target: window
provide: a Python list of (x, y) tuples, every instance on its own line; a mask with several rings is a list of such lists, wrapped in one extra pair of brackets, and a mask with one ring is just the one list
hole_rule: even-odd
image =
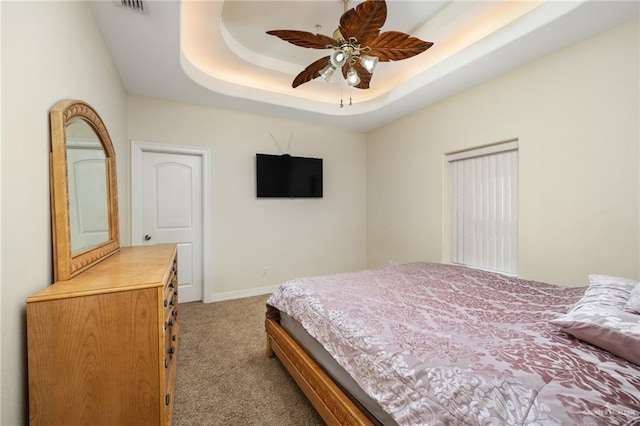
[(517, 274), (518, 230), (517, 224), (518, 172), (518, 141), (514, 140), (507, 142), (448, 155), (447, 160), (450, 164), (451, 235), (451, 262), (459, 264), (516, 275)]

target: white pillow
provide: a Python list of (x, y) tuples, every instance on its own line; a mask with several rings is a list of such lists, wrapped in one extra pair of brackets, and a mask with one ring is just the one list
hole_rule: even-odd
[(630, 293), (639, 282), (630, 279), (612, 276), (592, 274), (588, 276), (589, 286), (585, 292), (584, 296), (574, 305), (572, 309), (577, 309), (581, 306), (591, 306), (596, 303), (599, 306), (608, 306), (617, 308), (622, 310), (630, 297)]
[(630, 296), (626, 303), (624, 307), (624, 311), (634, 314), (640, 314), (640, 284), (637, 284), (633, 289), (630, 294)]

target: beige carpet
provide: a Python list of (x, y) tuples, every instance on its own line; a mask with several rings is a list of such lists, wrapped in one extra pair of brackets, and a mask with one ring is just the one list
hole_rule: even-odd
[(322, 421), (278, 360), (265, 357), (266, 339), (264, 329), (265, 295), (236, 300), (205, 304), (199, 302), (180, 304), (179, 316), (180, 326), (180, 339), (173, 425), (265, 425), (324, 425)]

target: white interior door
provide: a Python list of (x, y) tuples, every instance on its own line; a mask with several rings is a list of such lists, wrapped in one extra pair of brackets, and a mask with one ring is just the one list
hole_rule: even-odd
[(203, 233), (202, 216), (202, 156), (143, 151), (142, 156), (142, 210), (141, 237), (144, 244), (176, 243), (178, 252), (179, 298), (180, 302), (189, 302), (203, 299), (202, 237)]

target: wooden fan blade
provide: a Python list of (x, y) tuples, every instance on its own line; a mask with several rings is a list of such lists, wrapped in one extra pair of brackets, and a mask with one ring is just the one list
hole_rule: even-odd
[(400, 32), (394, 31), (391, 31), (382, 33), (368, 45), (371, 49), (368, 55), (376, 56), (382, 62), (403, 60), (419, 54), (425, 51), (434, 44), (431, 42), (427, 42)]
[(366, 46), (378, 36), (381, 28), (385, 24), (387, 13), (387, 7), (384, 0), (367, 0), (344, 13), (340, 19), (339, 29), (342, 35), (348, 41), (350, 37), (356, 38), (361, 46)]
[(292, 87), (295, 88), (320, 76), (320, 72), (329, 64), (329, 55), (314, 62), (309, 65), (299, 74), (295, 78), (292, 84)]
[(267, 34), (272, 35), (297, 46), (306, 48), (325, 49), (329, 46), (338, 46), (338, 42), (331, 37), (320, 34), (314, 34), (306, 31), (290, 30), (271, 30), (266, 32)]
[[(367, 71), (358, 61), (353, 66), (357, 73), (361, 81), (358, 85), (352, 87), (360, 89), (369, 89), (370, 85), (370, 81), (373, 75)], [(344, 79), (347, 80), (347, 72), (350, 66), (349, 64), (345, 64), (342, 68), (342, 74)]]
[(369, 89), (370, 81), (372, 77), (372, 74), (367, 71), (358, 61), (354, 66), (355, 69), (358, 74), (359, 78), (360, 76), (361, 82), (357, 85), (353, 87), (355, 87), (359, 89)]

